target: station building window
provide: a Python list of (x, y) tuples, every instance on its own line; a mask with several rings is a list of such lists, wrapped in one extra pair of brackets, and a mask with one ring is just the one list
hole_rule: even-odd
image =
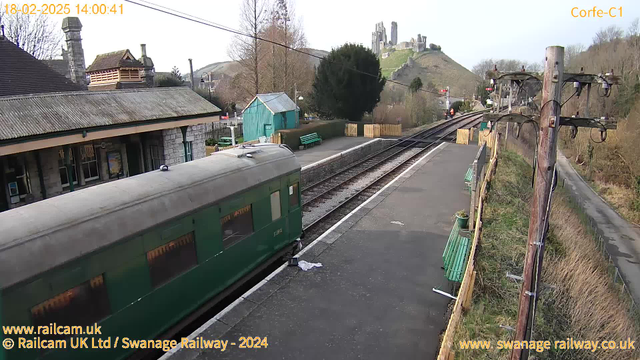
[(151, 145), (149, 148), (150, 148), (151, 168), (153, 170), (157, 170), (161, 167), (160, 166), (164, 164), (164, 157), (163, 148), (160, 146), (155, 145)]
[[(59, 149), (59, 156), (58, 161), (59, 171), (62, 187), (66, 187), (70, 185), (69, 181), (69, 177), (67, 168), (65, 165), (65, 158), (64, 149)], [(76, 163), (73, 150), (68, 152), (70, 152), (69, 157), (69, 161), (71, 165), (72, 169), (72, 173), (73, 183), (76, 184), (78, 183), (77, 178), (77, 172)]]
[(11, 203), (17, 203), (24, 200), (27, 195), (31, 193), (31, 185), (26, 161), (23, 156), (7, 156), (7, 163), (8, 166), (5, 171)]
[(253, 233), (252, 205), (247, 205), (221, 218), (221, 222), (223, 245), (225, 249), (228, 248)]
[(280, 218), (281, 216), (280, 190), (275, 192), (270, 195), (272, 222)]
[(299, 198), (298, 183), (295, 183), (289, 186), (289, 209), (292, 210), (297, 207), (299, 206)]
[(197, 257), (194, 236), (194, 232), (190, 232), (172, 241), (147, 252), (148, 265), (150, 270), (152, 286), (155, 288), (167, 282), (176, 276), (197, 265)]
[(93, 324), (108, 316), (111, 312), (107, 289), (105, 284), (103, 275), (99, 275), (77, 286), (59, 294), (31, 308), (32, 325), (37, 326), (46, 326), (53, 322), (58, 325), (81, 326)]
[(90, 181), (99, 179), (99, 170), (96, 152), (93, 145), (85, 145), (80, 147), (81, 162), (81, 166), (85, 181)]
[(193, 159), (192, 147), (192, 143), (193, 142), (189, 141), (185, 143), (186, 158), (186, 161), (192, 161)]

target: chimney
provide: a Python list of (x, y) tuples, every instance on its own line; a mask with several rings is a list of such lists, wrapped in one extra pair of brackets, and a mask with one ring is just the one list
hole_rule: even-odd
[(146, 49), (146, 44), (141, 44), (141, 57), (139, 60), (144, 66), (142, 73), (142, 77), (144, 80), (147, 87), (154, 87), (154, 76), (155, 72), (154, 68), (154, 64), (151, 58), (147, 56)]
[(82, 25), (78, 17), (68, 17), (63, 19), (62, 25), (62, 29), (64, 33), (67, 46), (69, 68), (72, 81), (85, 87), (86, 88), (87, 83), (85, 69), (85, 62), (80, 33), (82, 28)]

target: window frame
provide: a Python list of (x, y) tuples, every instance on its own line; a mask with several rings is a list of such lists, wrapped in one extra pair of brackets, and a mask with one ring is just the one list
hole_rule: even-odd
[[(301, 201), (299, 192), (299, 181), (294, 182), (296, 183), (292, 183), (288, 185), (288, 191), (289, 203), (288, 201), (289, 208), (289, 212), (293, 211), (295, 209), (299, 208), (300, 206)], [(295, 204), (292, 204), (291, 200), (293, 199), (293, 196), (295, 196), (296, 202)]]
[(189, 161), (193, 161), (193, 154), (192, 141), (186, 141), (185, 143), (186, 159), (187, 163)]
[[(145, 255), (152, 289), (156, 289), (170, 282), (176, 278), (197, 266), (198, 266), (198, 259), (195, 230), (192, 230), (181, 235), (171, 240), (146, 251)], [(154, 272), (157, 278), (158, 272), (154, 270), (153, 266), (156, 259), (177, 249), (183, 249), (192, 250), (193, 254), (191, 259), (193, 262), (187, 264), (176, 272), (171, 274), (167, 277), (160, 279), (154, 278)], [(182, 241), (186, 241), (186, 243), (178, 246), (173, 245)], [(154, 254), (158, 252), (160, 254)]]
[[(69, 173), (67, 168), (64, 162), (64, 148), (61, 148), (58, 152), (59, 155), (58, 160), (59, 161), (58, 168), (59, 172), (64, 168), (67, 179), (67, 183), (62, 183), (62, 178), (60, 175), (61, 184), (62, 188), (68, 187), (70, 186), (69, 179)], [(70, 161), (72, 168), (73, 173), (72, 174), (72, 178), (75, 174), (75, 181), (73, 181), (73, 185), (77, 185), (79, 178), (77, 170), (76, 158), (74, 154), (73, 148), (70, 148)], [(59, 163), (62, 162), (62, 165)]]
[[(240, 207), (233, 211), (228, 212), (227, 214), (220, 217), (220, 234), (223, 246), (225, 250), (240, 242), (255, 233), (255, 227), (253, 213), (253, 205), (251, 203)], [(240, 238), (232, 239), (236, 233), (230, 235), (225, 238), (224, 231), (225, 233), (224, 225), (229, 222), (238, 217), (245, 214), (249, 214), (251, 227), (250, 231)], [(245, 210), (243, 209), (249, 208), (244, 213), (235, 215), (237, 212)], [(224, 219), (228, 217), (230, 218), (226, 221)]]
[[(100, 179), (100, 170), (98, 158), (98, 154), (94, 145), (92, 144), (85, 144), (79, 149), (80, 153), (80, 166), (83, 172), (83, 177), (84, 175), (84, 170), (85, 164), (88, 168), (88, 171), (91, 176), (91, 169), (90, 164), (95, 162), (95, 166), (97, 173), (95, 176), (85, 177), (84, 178), (84, 182), (92, 181)], [(85, 151), (83, 150), (87, 147), (93, 147), (93, 160), (84, 161), (83, 158)]]
[[(281, 201), (280, 190), (276, 190), (270, 194), (270, 203), (271, 221), (273, 222), (282, 218), (282, 205)], [(274, 218), (274, 195), (276, 195), (277, 193), (277, 202), (278, 216)]]
[[(31, 185), (28, 164), (24, 155), (19, 155), (15, 154), (7, 156), (7, 168), (5, 171), (5, 176), (9, 174), (14, 174), (11, 178), (7, 178), (7, 184), (11, 203), (15, 203), (23, 201), (30, 194), (32, 194), (32, 187)], [(11, 183), (15, 183), (17, 194), (11, 194)], [(20, 192), (20, 186), (21, 182), (24, 187), (25, 192)], [(17, 175), (17, 169), (21, 169), (21, 175)], [(18, 197), (19, 201), (13, 201), (14, 197)], [(15, 177), (15, 181), (8, 181), (13, 179)]]

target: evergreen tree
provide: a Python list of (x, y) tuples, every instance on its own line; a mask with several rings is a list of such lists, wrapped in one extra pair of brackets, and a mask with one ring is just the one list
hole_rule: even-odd
[(410, 91), (413, 93), (415, 93), (420, 90), (423, 86), (422, 80), (418, 77), (415, 77), (409, 86)]
[(360, 121), (365, 112), (371, 112), (380, 99), (380, 94), (384, 87), (386, 79), (382, 77), (378, 58), (368, 49), (361, 45), (351, 44), (346, 44), (341, 47), (333, 50), (320, 62), (314, 80), (312, 98), (313, 109), (321, 116), (345, 118), (354, 121)]

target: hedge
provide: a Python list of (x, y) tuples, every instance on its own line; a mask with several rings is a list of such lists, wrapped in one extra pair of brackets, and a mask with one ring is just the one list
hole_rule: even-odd
[(281, 135), (281, 142), (296, 150), (300, 145), (300, 137), (306, 135), (313, 133), (317, 133), (323, 140), (328, 139), (333, 137), (344, 136), (345, 121), (339, 120), (334, 120), (330, 121), (315, 121), (311, 124), (295, 129), (280, 130), (278, 131)]

